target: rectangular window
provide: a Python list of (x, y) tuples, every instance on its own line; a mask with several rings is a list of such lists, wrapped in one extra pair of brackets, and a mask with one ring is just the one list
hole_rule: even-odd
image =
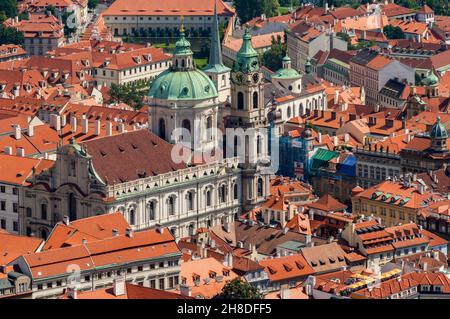
[(156, 280), (150, 280), (150, 288), (156, 289)]
[(14, 221), (13, 224), (13, 231), (17, 231), (15, 232), (19, 231), (18, 222)]
[(5, 219), (1, 219), (0, 222), (0, 228), (2, 229), (6, 229), (6, 220)]
[(2, 211), (6, 210), (6, 202), (5, 201), (1, 201), (0, 204), (0, 208)]
[(0, 191), (1, 193), (5, 193), (6, 191), (6, 190), (5, 186), (0, 186)]
[(160, 290), (164, 290), (165, 288), (165, 280), (166, 279), (163, 278), (159, 279), (159, 288)]
[(17, 213), (18, 211), (18, 204), (17, 203), (13, 203), (13, 212)]

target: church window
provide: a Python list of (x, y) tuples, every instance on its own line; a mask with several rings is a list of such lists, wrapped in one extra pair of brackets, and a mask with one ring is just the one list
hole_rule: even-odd
[(129, 219), (130, 225), (135, 225), (136, 221), (135, 210), (133, 209), (132, 208), (129, 212)]
[(259, 93), (255, 92), (253, 94), (253, 108), (258, 108), (258, 94)]
[(263, 195), (263, 179), (261, 178), (259, 178), (257, 182), (257, 195), (258, 197), (262, 197)]
[(165, 140), (165, 120), (162, 118), (160, 118), (159, 123), (159, 137)]
[(208, 188), (206, 191), (205, 197), (206, 195), (206, 205), (207, 207), (211, 206), (211, 192)]
[(190, 132), (191, 132), (191, 128), (190, 121), (188, 119), (184, 119), (186, 120), (183, 120), (182, 125), (182, 127)]
[(239, 110), (243, 110), (244, 108), (244, 94), (242, 92), (238, 92), (237, 97), (237, 107)]
[(170, 196), (169, 198), (168, 196), (167, 202), (167, 206), (168, 214), (170, 215), (174, 215), (175, 213), (175, 201), (174, 196)]

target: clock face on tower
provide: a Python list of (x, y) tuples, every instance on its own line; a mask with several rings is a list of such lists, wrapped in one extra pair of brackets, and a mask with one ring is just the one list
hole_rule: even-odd
[(259, 73), (254, 73), (252, 76), (253, 81), (256, 85), (259, 81), (260, 77)]
[(237, 72), (233, 75), (233, 79), (235, 83), (242, 83), (243, 81), (243, 73), (241, 72)]

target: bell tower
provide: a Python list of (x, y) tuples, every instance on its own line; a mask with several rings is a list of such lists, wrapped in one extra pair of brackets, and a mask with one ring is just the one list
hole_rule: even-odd
[(251, 209), (266, 199), (269, 193), (270, 176), (262, 172), (264, 166), (270, 165), (270, 159), (268, 155), (269, 135), (268, 107), (266, 107), (264, 99), (264, 78), (260, 69), (259, 56), (252, 45), (250, 32), (246, 28), (243, 38), (242, 46), (237, 54), (237, 59), (231, 74), (231, 106), (230, 115), (226, 120), (226, 127), (234, 130), (234, 134), (226, 133), (227, 149), (227, 155), (232, 148), (235, 153), (230, 155), (240, 157), (240, 165), (243, 170), (243, 177), (242, 188), (244, 210)]

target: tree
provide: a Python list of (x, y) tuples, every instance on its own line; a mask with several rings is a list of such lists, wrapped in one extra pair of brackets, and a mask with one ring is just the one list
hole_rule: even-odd
[(99, 0), (88, 0), (88, 8), (91, 9), (95, 9), (99, 3)]
[(270, 17), (274, 16), (278, 14), (279, 4), (278, 0), (234, 0), (234, 4), (238, 15), (242, 24), (264, 13), (266, 17)]
[(253, 287), (248, 283), (243, 281), (239, 278), (236, 278), (224, 286), (221, 293), (217, 298), (224, 299), (262, 299), (262, 296), (257, 289)]
[(263, 62), (264, 65), (268, 68), (273, 71), (275, 71), (281, 68), (282, 66), (282, 59), (286, 54), (286, 45), (282, 43), (281, 38), (282, 37), (278, 35), (276, 39), (272, 36), (272, 41), (271, 48), (265, 52), (264, 53), (262, 58)]
[(2, 25), (0, 25), (0, 45), (7, 44), (14, 44), (19, 45), (23, 44), (24, 40), (23, 32), (17, 30), (17, 29), (13, 28), (5, 27)]
[(388, 25), (383, 28), (383, 32), (389, 40), (390, 39), (405, 39), (405, 34), (400, 27), (396, 26)]
[(144, 104), (144, 98), (147, 94), (150, 85), (148, 81), (142, 81), (136, 84), (122, 85), (112, 84), (109, 91), (110, 98), (108, 103), (125, 103), (131, 106), (136, 109), (141, 108)]
[(3, 12), (8, 18), (12, 18), (16, 16), (17, 16), (18, 11), (17, 10), (17, 1), (15, 0), (1, 0), (0, 3), (0, 12)]

